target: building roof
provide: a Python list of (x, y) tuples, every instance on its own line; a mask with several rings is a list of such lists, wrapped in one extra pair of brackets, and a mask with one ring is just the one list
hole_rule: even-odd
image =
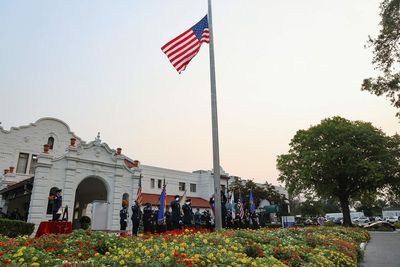
[[(160, 195), (156, 194), (142, 193), (142, 204), (149, 203), (153, 205), (159, 205), (159, 199)], [(187, 196), (188, 200), (190, 197), (192, 207), (199, 208), (209, 208), (209, 202), (206, 200), (202, 198), (198, 197), (193, 197)], [(167, 195), (166, 202), (168, 207), (170, 204), (174, 199), (174, 195)]]
[(25, 186), (27, 184), (33, 184), (34, 177), (33, 177), (26, 179), (20, 182), (7, 186), (7, 187), (0, 190), (0, 194), (3, 194), (11, 191), (18, 188)]

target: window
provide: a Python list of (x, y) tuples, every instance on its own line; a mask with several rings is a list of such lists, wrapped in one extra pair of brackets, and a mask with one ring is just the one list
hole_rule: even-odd
[(153, 188), (155, 187), (155, 179), (151, 179), (150, 182), (150, 187)]
[(25, 153), (21, 153), (20, 152), (18, 161), (17, 165), (17, 169), (16, 172), (18, 173), (25, 174), (27, 170), (27, 169), (29, 154)]
[(30, 166), (29, 174), (33, 174), (35, 169), (35, 167), (37, 163), (37, 155), (32, 155)]
[(192, 184), (191, 182), (190, 187), (190, 192), (196, 192), (196, 184)]
[(49, 145), (49, 149), (53, 149), (54, 143), (54, 138), (53, 137), (49, 137), (48, 140), (47, 144)]
[(160, 179), (158, 179), (158, 188), (161, 189), (162, 187), (162, 180)]
[(185, 183), (183, 182), (179, 182), (179, 191), (185, 191)]

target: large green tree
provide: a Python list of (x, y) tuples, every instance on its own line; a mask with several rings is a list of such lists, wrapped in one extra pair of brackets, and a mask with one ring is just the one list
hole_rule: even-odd
[(235, 197), (235, 202), (237, 202), (240, 192), (244, 202), (244, 206), (247, 211), (249, 208), (249, 194), (251, 190), (252, 192), (255, 206), (258, 207), (261, 201), (265, 199), (272, 203), (277, 204), (282, 204), (285, 199), (285, 197), (278, 192), (275, 187), (267, 182), (262, 186), (258, 185), (251, 180), (244, 181), (239, 178), (237, 178), (229, 185), (229, 189), (230, 193), (234, 191)]
[[(362, 90), (368, 91), (378, 96), (385, 95), (396, 108), (400, 108), (400, 36), (400, 0), (385, 0), (380, 4), (381, 11), (380, 34), (375, 38), (369, 37), (369, 44), (373, 49), (374, 56), (372, 62), (381, 73), (378, 77), (372, 78), (364, 79), (362, 86)], [(397, 112), (396, 116), (400, 117), (400, 112)]]
[(277, 161), (277, 166), (280, 171), (279, 180), (285, 183), (289, 193), (310, 195), (315, 194), (319, 197), (337, 199), (340, 203), (345, 225), (351, 225), (349, 205), (351, 199), (356, 199), (366, 192), (373, 192), (399, 180), (400, 169), (399, 164), (399, 152), (400, 142), (397, 136), (391, 137), (386, 136), (382, 131), (365, 122), (359, 121), (350, 121), (340, 117), (333, 117), (322, 121), (319, 125), (313, 126), (306, 130), (299, 130), (291, 141), (289, 153), (278, 156)]

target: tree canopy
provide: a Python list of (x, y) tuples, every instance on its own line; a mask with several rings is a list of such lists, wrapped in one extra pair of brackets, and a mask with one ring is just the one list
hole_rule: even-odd
[(234, 192), (235, 196), (235, 201), (237, 201), (240, 193), (242, 194), (245, 209), (249, 211), (249, 194), (251, 190), (252, 192), (255, 206), (258, 207), (261, 201), (265, 199), (269, 201), (270, 203), (279, 204), (283, 203), (285, 197), (280, 194), (275, 188), (275, 187), (267, 182), (262, 186), (258, 185), (251, 180), (244, 181), (238, 178), (232, 182), (229, 186), (229, 191)]
[(277, 157), (277, 166), (280, 172), (279, 180), (285, 183), (289, 193), (310, 195), (314, 194), (322, 198), (336, 198), (340, 203), (345, 225), (351, 225), (349, 206), (351, 199), (357, 199), (364, 194), (373, 193), (378, 189), (394, 183), (398, 183), (400, 174), (399, 157), (400, 140), (397, 136), (391, 137), (387, 136), (380, 130), (374, 127), (370, 123), (359, 121), (350, 121), (340, 117), (334, 117), (320, 121), (319, 125), (313, 126), (306, 130), (299, 130), (290, 142), (290, 149), (288, 153)]
[[(399, 70), (400, 56), (400, 0), (385, 0), (380, 4), (381, 11), (380, 34), (375, 38), (369, 37), (369, 44), (373, 49), (374, 56), (372, 62), (377, 69), (381, 71), (381, 75), (375, 78), (370, 78), (364, 79), (361, 89), (372, 93), (378, 96), (385, 95), (396, 108), (400, 108), (400, 74)], [(395, 115), (400, 117), (400, 111)]]

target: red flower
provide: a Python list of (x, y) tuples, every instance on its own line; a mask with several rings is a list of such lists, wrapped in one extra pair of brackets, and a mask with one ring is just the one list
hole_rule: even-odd
[(3, 262), (1, 263), (7, 264), (11, 261), (7, 259), (5, 259), (1, 261)]
[(186, 255), (183, 253), (181, 253), (180, 257), (181, 255), (181, 258), (186, 258)]
[(175, 258), (179, 257), (179, 254), (176, 252), (174, 252), (174, 256)]

